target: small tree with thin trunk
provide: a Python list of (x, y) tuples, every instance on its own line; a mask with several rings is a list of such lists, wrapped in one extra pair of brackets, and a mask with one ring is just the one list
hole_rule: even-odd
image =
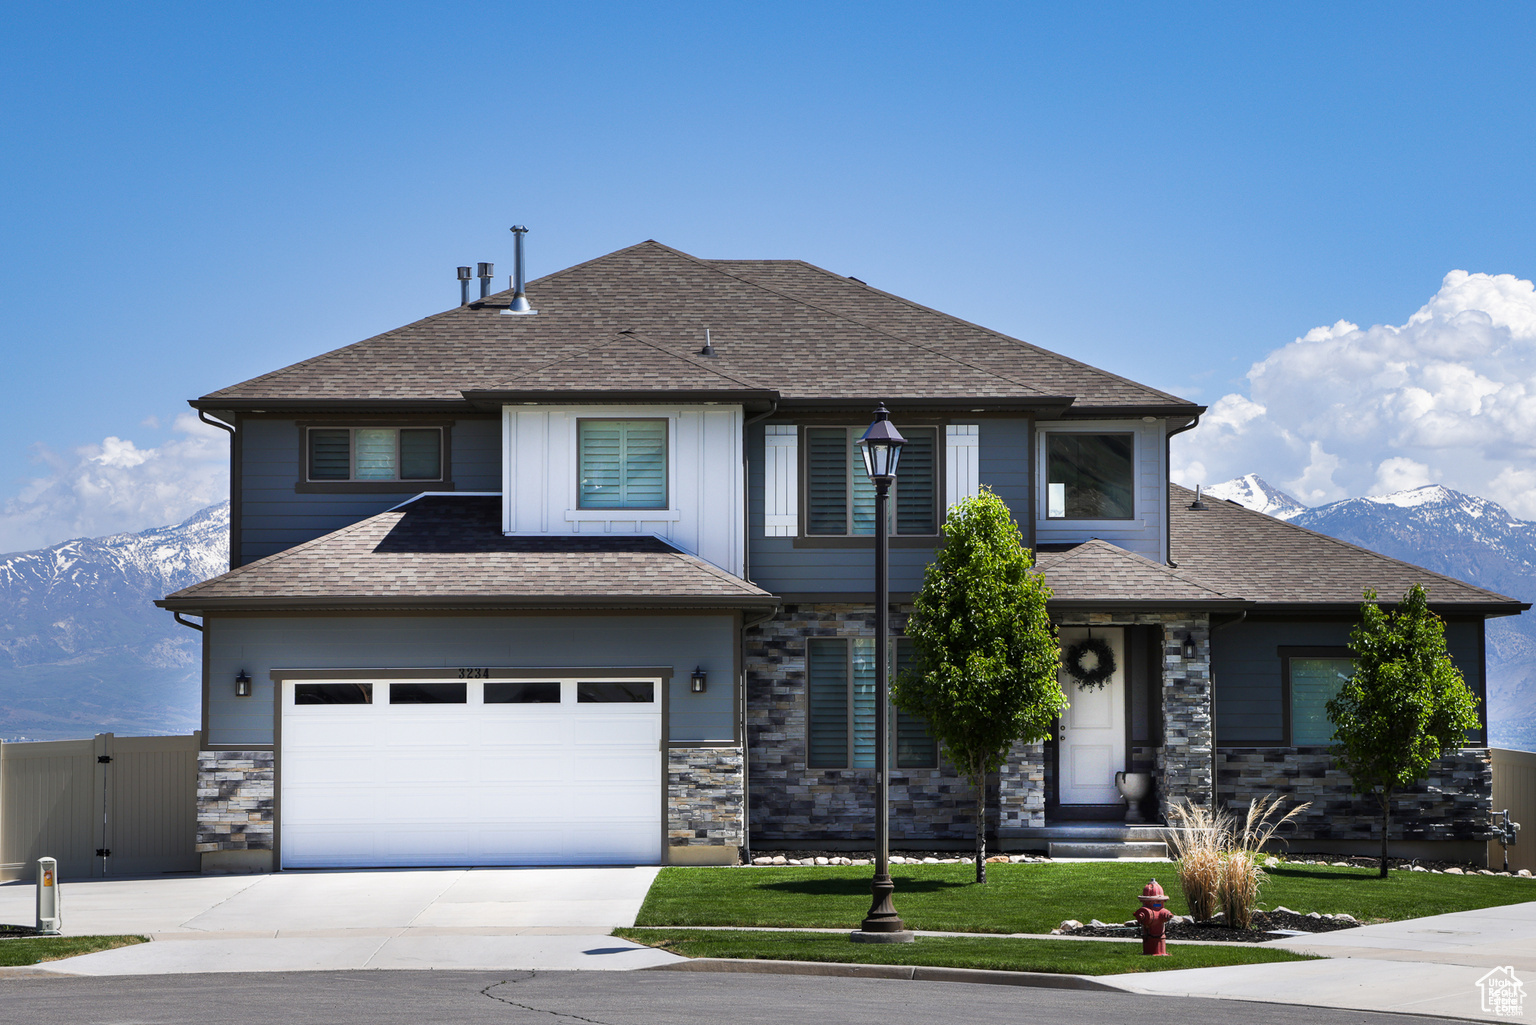
[(1334, 729), (1335, 757), (1352, 779), (1354, 792), (1376, 798), (1382, 816), (1380, 877), (1388, 875), (1388, 841), (1393, 793), (1425, 777), (1436, 759), (1466, 744), (1467, 732), (1478, 727), (1477, 700), (1446, 652), (1443, 621), (1428, 608), (1428, 593), (1422, 585), (1414, 584), (1394, 611), (1384, 611), (1374, 590), (1365, 590), (1360, 622), (1351, 632), (1349, 646), (1356, 662), (1354, 672), (1325, 707)]
[(922, 718), (950, 761), (964, 773), (975, 792), (976, 881), (986, 883), (985, 806), (986, 778), (1003, 764), (1013, 743), (1045, 740), (1066, 701), (1058, 681), (1059, 647), (1045, 607), (1051, 592), (1040, 575), (1028, 572), (1033, 561), (1004, 502), (984, 487), (979, 494), (952, 507), (943, 526), (943, 543), (926, 572), (906, 631), (913, 644), (913, 668), (900, 676), (891, 691), (894, 704), (907, 713)]

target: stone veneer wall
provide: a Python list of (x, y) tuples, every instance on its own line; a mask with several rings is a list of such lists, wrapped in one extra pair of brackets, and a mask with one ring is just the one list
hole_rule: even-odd
[(1045, 825), (1046, 764), (1044, 756), (1045, 747), (1043, 743), (1024, 744), (1016, 742), (1010, 750), (1008, 760), (998, 773), (997, 824), (1000, 831), (1026, 827), (1041, 827)]
[[(806, 640), (813, 637), (874, 637), (874, 610), (867, 605), (785, 605), (774, 618), (746, 631), (744, 668), (746, 676), (750, 814), (753, 846), (766, 842), (869, 842), (874, 838), (873, 769), (813, 769), (806, 767)], [(890, 769), (890, 833), (893, 841), (973, 842), (974, 798), (966, 779), (942, 761), (938, 769)], [(1006, 781), (1007, 800), (1014, 816), (1043, 816), (1043, 782), (1035, 808), (1027, 792), (1044, 770), (1037, 751), (1034, 756), (1040, 766)], [(1000, 783), (993, 779), (988, 786), (989, 827), (995, 827)], [(892, 612), (892, 633), (902, 631), (909, 609)]]
[[(1061, 612), (1055, 619), (1058, 626), (1108, 626), (1157, 625), (1163, 629), (1162, 687), (1163, 745), (1157, 750), (1155, 774), (1158, 808), (1165, 820), (1170, 799), (1184, 798), (1198, 805), (1209, 806), (1213, 799), (1213, 742), (1211, 704), (1210, 636), (1208, 615), (1198, 613), (1076, 612)], [(1197, 650), (1193, 658), (1185, 658), (1181, 648), (1186, 634), (1193, 636)]]
[(200, 752), (197, 797), (197, 852), (201, 854), (219, 851), (273, 849), (275, 754), (270, 750), (206, 750)]
[[(1273, 748), (1222, 748), (1218, 750), (1218, 794), (1223, 805), (1245, 815), (1250, 799), (1273, 793), (1287, 796), (1286, 811), (1297, 802), (1313, 802), (1280, 836), (1300, 840), (1379, 840), (1380, 811), (1376, 800), (1351, 794), (1351, 777), (1336, 767), (1327, 747)], [(1492, 769), (1488, 749), (1465, 748), (1436, 762), (1426, 780), (1394, 797), (1390, 838), (1401, 840), (1479, 840), (1487, 837), (1491, 812)]]
[(670, 846), (707, 845), (741, 847), (745, 844), (743, 814), (743, 753), (740, 747), (674, 747), (668, 751), (668, 842)]

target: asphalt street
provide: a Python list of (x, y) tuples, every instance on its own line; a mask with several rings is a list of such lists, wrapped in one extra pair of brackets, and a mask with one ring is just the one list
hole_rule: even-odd
[(1188, 998), (966, 984), (763, 975), (686, 973), (366, 971), (342, 972), (172, 975), (167, 976), (0, 978), (0, 1021), (47, 1025), (174, 1025), (217, 1021), (224, 1025), (393, 1025), (468, 1025), (518, 1023), (604, 1025), (907, 1025), (963, 1021), (970, 1025), (1018, 1025), (1035, 1022), (1071, 1025), (1137, 1020), (1178, 1022), (1182, 1025), (1443, 1025), (1446, 1019), (1335, 1009)]

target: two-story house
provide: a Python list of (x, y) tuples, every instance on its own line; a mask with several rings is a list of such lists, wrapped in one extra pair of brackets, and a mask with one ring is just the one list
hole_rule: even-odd
[[(703, 260), (649, 241), (532, 282), (525, 313), (503, 292), (194, 400), (193, 407), (231, 432), (232, 570), (160, 603), (204, 632), (199, 844), (206, 871), (330, 866), (734, 862), (743, 846), (868, 845), (873, 819), (873, 495), (855, 445), (880, 400), (907, 439), (893, 500), (891, 584), (898, 633), (949, 506), (986, 484), (1008, 502), (1056, 595), (1052, 605), (1064, 648), (1092, 638), (1109, 646), (1115, 671), (1096, 688), (1063, 674), (1072, 705), (1051, 742), (1019, 746), (990, 789), (988, 826), (1006, 848), (1038, 847), (1056, 822), (1121, 816), (1116, 771), (1152, 772), (1161, 801), (1244, 802), (1249, 794), (1284, 789), (1319, 802), (1301, 834), (1333, 847), (1370, 836), (1372, 817), (1328, 764), (1322, 706), (1348, 663), (1344, 644), (1364, 586), (1392, 597), (1426, 581), (1467, 681), (1482, 695), (1484, 618), (1519, 612), (1520, 603), (1169, 485), (1168, 439), (1196, 425), (1203, 407), (797, 261)], [(898, 715), (893, 732), (892, 827), (897, 846), (969, 841), (975, 828), (969, 791), (918, 722)], [(1489, 812), (1487, 753), (1471, 746), (1405, 802), (1404, 837), (1475, 847)]]

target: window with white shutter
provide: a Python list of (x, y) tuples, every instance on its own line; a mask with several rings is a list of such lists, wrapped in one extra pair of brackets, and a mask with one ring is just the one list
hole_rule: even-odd
[(793, 425), (767, 425), (765, 429), (764, 450), (764, 521), (765, 535), (771, 537), (792, 537), (798, 533), (798, 480), (799, 476), (798, 445), (798, 428)]

